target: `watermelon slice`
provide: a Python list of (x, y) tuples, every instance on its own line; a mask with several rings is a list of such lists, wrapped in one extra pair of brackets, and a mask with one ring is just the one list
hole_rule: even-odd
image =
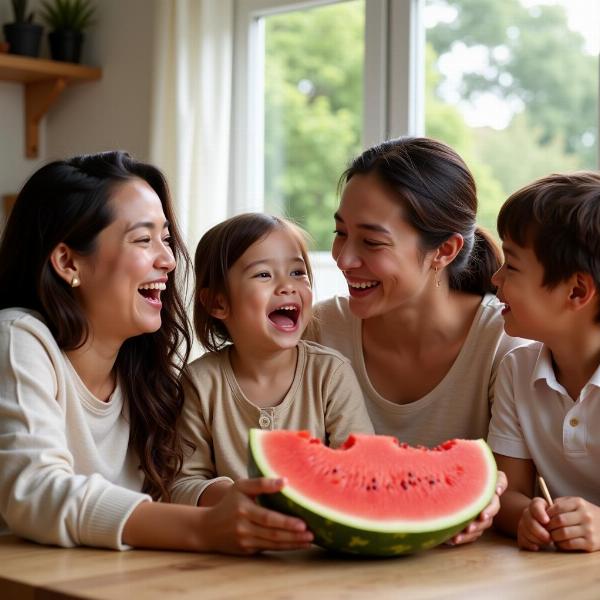
[(495, 491), (497, 471), (492, 453), (484, 440), (450, 440), (435, 448), (411, 447), (390, 436), (351, 435), (340, 449), (331, 449), (308, 433), (281, 430), (267, 431), (252, 429), (249, 434), (250, 476), (285, 477), (288, 483), (278, 494), (260, 496), (260, 503), (276, 510), (302, 518), (315, 536), (315, 543), (326, 548), (348, 553), (377, 556), (389, 556), (410, 553), (431, 548), (447, 540), (462, 529), (488, 505)]

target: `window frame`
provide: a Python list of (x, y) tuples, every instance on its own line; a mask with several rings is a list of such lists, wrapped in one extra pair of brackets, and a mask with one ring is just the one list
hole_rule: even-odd
[[(362, 147), (366, 148), (383, 140), (401, 135), (421, 135), (424, 131), (424, 47), (425, 33), (421, 17), (423, 0), (365, 0), (365, 61), (364, 66)], [(343, 2), (345, 0), (235, 0), (235, 10), (231, 155), (229, 213), (234, 214), (246, 211), (263, 211), (264, 169), (264, 26), (261, 19), (267, 16)]]

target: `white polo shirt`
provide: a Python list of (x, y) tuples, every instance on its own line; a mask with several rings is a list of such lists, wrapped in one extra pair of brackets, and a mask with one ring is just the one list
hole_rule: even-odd
[(539, 474), (543, 476), (553, 497), (568, 496), (578, 496), (600, 506), (600, 365), (582, 389), (579, 398), (573, 400), (556, 378), (549, 349), (538, 341), (513, 349), (503, 360), (498, 371), (488, 442), (494, 452), (510, 457), (533, 460)]

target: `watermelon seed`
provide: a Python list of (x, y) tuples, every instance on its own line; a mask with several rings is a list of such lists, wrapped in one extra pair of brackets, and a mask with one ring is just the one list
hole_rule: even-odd
[(404, 490), (407, 490), (408, 489), (408, 485), (407, 485), (406, 481), (402, 480), (401, 485)]
[(332, 473), (335, 474), (338, 472), (337, 466), (336, 468), (335, 466), (332, 470)]

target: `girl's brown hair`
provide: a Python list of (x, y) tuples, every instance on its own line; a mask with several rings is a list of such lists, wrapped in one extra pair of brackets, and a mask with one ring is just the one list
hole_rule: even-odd
[(476, 225), (477, 201), (476, 187), (472, 174), (460, 156), (448, 146), (431, 138), (403, 137), (382, 143), (367, 150), (354, 160), (340, 178), (340, 185), (346, 184), (354, 175), (373, 173), (394, 193), (404, 209), (408, 222), (419, 233), (422, 250), (426, 252), (436, 248), (457, 232), (463, 237), (464, 245), (452, 263), (448, 266), (449, 282), (451, 289), (482, 295), (496, 290), (490, 279), (502, 262), (502, 252), (490, 234)]
[(162, 294), (161, 327), (157, 331), (127, 339), (119, 351), (115, 367), (128, 406), (130, 422), (130, 443), (137, 452), (145, 478), (143, 490), (154, 498), (170, 499), (169, 488), (183, 461), (183, 444), (175, 425), (183, 404), (183, 393), (180, 377), (181, 368), (187, 361), (191, 341), (188, 321), (179, 288), (185, 283), (189, 267), (189, 257), (177, 229), (167, 184), (161, 172), (153, 166), (136, 161), (124, 152), (107, 152), (49, 163), (37, 171), (26, 183), (19, 195), (8, 220), (0, 245), (0, 309), (22, 306), (39, 312), (62, 350), (70, 350), (83, 346), (89, 334), (87, 318), (70, 287), (54, 270), (50, 262), (51, 251), (61, 242), (80, 254), (91, 255), (96, 250), (98, 234), (114, 220), (111, 202), (114, 187), (134, 178), (145, 180), (158, 195), (166, 218), (170, 224), (171, 248), (178, 265), (173, 276), (179, 285), (169, 285)]
[(249, 247), (275, 230), (280, 229), (286, 230), (299, 244), (311, 285), (314, 282), (309, 260), (305, 233), (297, 226), (286, 219), (262, 213), (244, 213), (226, 220), (207, 231), (200, 240), (195, 253), (195, 269), (196, 279), (194, 299), (194, 326), (198, 340), (203, 347), (210, 351), (217, 351), (232, 340), (223, 322), (211, 315), (211, 307), (215, 306), (218, 294), (222, 294), (229, 300), (227, 276), (230, 269)]

